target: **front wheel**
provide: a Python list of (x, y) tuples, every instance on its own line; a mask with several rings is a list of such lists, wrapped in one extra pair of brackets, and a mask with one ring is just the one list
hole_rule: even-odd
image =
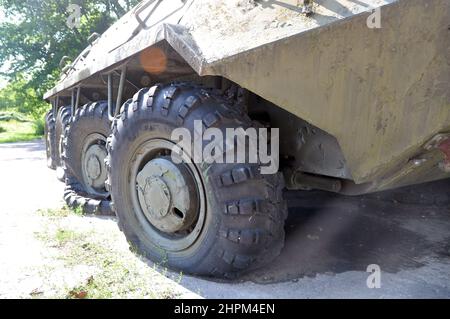
[(213, 96), (203, 89), (193, 87), (188, 84), (173, 84), (166, 86), (157, 86), (139, 91), (132, 100), (126, 102), (119, 117), (115, 120), (107, 146), (109, 153), (107, 160), (108, 180), (119, 226), (131, 244), (140, 252), (152, 260), (189, 273), (223, 277), (230, 277), (245, 270), (259, 267), (275, 258), (279, 254), (284, 242), (284, 223), (287, 209), (282, 197), (283, 182), (280, 174), (268, 175), (261, 174), (259, 164), (194, 163), (188, 154), (181, 154), (178, 161), (173, 160), (177, 157), (172, 152), (174, 144), (171, 140), (172, 131), (181, 126), (194, 134), (194, 120), (201, 120), (206, 127), (213, 127), (225, 132), (226, 128), (249, 127), (252, 123), (249, 118), (234, 110), (218, 97)]

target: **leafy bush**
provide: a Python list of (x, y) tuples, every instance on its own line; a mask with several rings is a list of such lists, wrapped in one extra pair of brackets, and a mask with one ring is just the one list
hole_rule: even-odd
[(6, 132), (6, 129), (1, 126), (0, 127), (0, 133), (2, 133)]
[(38, 95), (35, 89), (31, 87), (23, 76), (18, 76), (14, 81), (9, 82), (7, 86), (0, 90), (0, 110), (6, 111), (9, 110), (13, 110), (16, 112), (3, 112), (6, 114), (15, 115), (15, 113), (20, 113), (36, 119), (41, 117), (45, 112), (48, 107), (48, 103), (42, 100), (42, 97)]
[(45, 121), (43, 117), (41, 117), (39, 118), (34, 120), (33, 124), (34, 134), (40, 136), (44, 135), (45, 123)]

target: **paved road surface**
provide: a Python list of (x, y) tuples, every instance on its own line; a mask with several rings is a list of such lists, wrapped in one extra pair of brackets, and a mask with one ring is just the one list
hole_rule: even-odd
[[(318, 192), (285, 194), (289, 200), (290, 214), (286, 227), (287, 233), (286, 245), (280, 257), (270, 265), (263, 269), (248, 274), (239, 281), (233, 282), (209, 281), (204, 279), (185, 276), (180, 284), (206, 298), (380, 298), (402, 298), (417, 297), (421, 298), (450, 297), (450, 180), (362, 197), (349, 198)], [(39, 218), (34, 212), (39, 208), (60, 207), (63, 185), (57, 181), (54, 172), (46, 168), (44, 147), (41, 141), (32, 142), (0, 145), (0, 227), (0, 297), (15, 290), (27, 289), (33, 285), (27, 279), (34, 265), (40, 265), (46, 252), (45, 247), (32, 235), (40, 226)], [(381, 289), (369, 289), (366, 284), (368, 274), (365, 269), (371, 264), (377, 264), (381, 270)]]

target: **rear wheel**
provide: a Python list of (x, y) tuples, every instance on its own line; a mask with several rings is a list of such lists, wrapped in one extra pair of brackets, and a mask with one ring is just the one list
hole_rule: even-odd
[(44, 135), (46, 146), (46, 150), (47, 166), (52, 169), (56, 169), (57, 161), (56, 147), (55, 124), (55, 119), (53, 115), (53, 110), (51, 110), (46, 113), (45, 120)]
[(62, 157), (63, 147), (62, 142), (64, 133), (66, 129), (69, 125), (71, 119), (72, 111), (70, 106), (62, 106), (58, 111), (55, 120), (55, 153), (56, 165), (57, 177), (60, 181), (64, 182), (65, 178), (64, 173), (62, 166)]
[(104, 161), (107, 155), (106, 146), (106, 139), (110, 132), (110, 122), (108, 119), (106, 102), (93, 102), (85, 105), (78, 109), (69, 125), (65, 129), (62, 141), (62, 153), (63, 167), (66, 184), (65, 199), (69, 206), (82, 206), (87, 212), (92, 213), (110, 214), (111, 211), (108, 198), (109, 194), (105, 187), (105, 183), (107, 175)]
[(260, 164), (228, 164), (208, 163), (194, 164), (187, 154), (180, 155), (179, 161), (173, 161), (174, 155), (172, 151), (174, 144), (171, 140), (171, 131), (181, 126), (194, 133), (194, 120), (201, 120), (204, 126), (216, 128), (224, 132), (226, 128), (249, 127), (252, 123), (249, 118), (227, 106), (225, 102), (202, 89), (185, 84), (174, 84), (167, 86), (157, 86), (139, 91), (132, 100), (126, 102), (119, 117), (113, 123), (112, 135), (108, 140), (109, 157), (106, 161), (112, 198), (120, 227), (132, 245), (150, 259), (190, 273), (225, 277), (229, 277), (248, 269), (259, 267), (278, 256), (284, 242), (284, 222), (287, 210), (282, 197), (283, 180), (280, 174), (263, 175), (259, 172)]
[(57, 162), (57, 166), (62, 167), (61, 153), (62, 155), (62, 138), (65, 130), (68, 126), (70, 122), (71, 116), (71, 106), (62, 106), (58, 111), (55, 120), (55, 134), (56, 148), (55, 150)]

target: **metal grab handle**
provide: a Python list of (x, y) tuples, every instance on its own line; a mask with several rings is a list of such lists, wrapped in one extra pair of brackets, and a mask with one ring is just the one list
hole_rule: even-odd
[(72, 65), (68, 64), (70, 65), (66, 65), (62, 70), (61, 69), (62, 73), (67, 73), (69, 70), (74, 69)]
[(87, 40), (90, 45), (92, 45), (92, 43), (100, 37), (100, 34), (96, 32), (93, 32), (88, 38)]
[(70, 57), (66, 56), (63, 56), (60, 61), (59, 63), (59, 67), (61, 68), (65, 67), (66, 64), (71, 61)]
[[(155, 7), (157, 7), (162, 0), (153, 0), (147, 2), (140, 7), (137, 8), (134, 14), (137, 21), (142, 29), (146, 29), (147, 25), (146, 25), (145, 21), (142, 20), (139, 15), (147, 8), (156, 1), (158, 1), (158, 2)], [(146, 21), (148, 18), (147, 16)], [(153, 13), (153, 12), (154, 11), (150, 12)]]

